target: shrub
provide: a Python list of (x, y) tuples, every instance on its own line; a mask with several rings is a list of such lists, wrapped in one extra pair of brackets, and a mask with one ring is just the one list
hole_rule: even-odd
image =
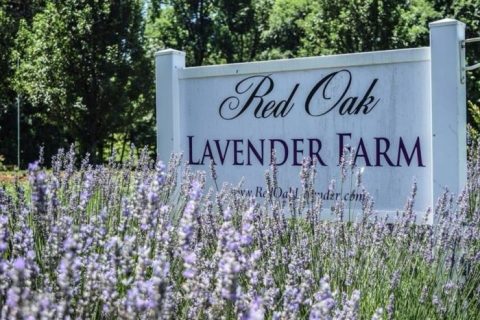
[[(45, 171), (39, 162), (29, 165), (29, 186), (18, 185), (15, 192), (0, 191), (0, 315), (2, 319), (25, 318), (168, 319), (295, 319), (447, 319), (480, 319), (480, 269), (478, 195), (480, 176), (480, 158), (474, 156), (469, 165), (469, 182), (464, 192), (456, 198), (445, 192), (433, 210), (439, 220), (434, 226), (413, 224), (416, 185), (394, 225), (374, 216), (374, 202), (365, 190), (361, 218), (345, 222), (349, 205), (337, 200), (332, 209), (337, 217), (336, 221), (322, 221), (319, 216), (324, 203), (313, 192), (316, 175), (315, 166), (305, 160), (300, 174), (302, 191), (296, 199), (292, 196), (284, 203), (269, 195), (263, 203), (240, 195), (241, 185), (222, 185), (218, 191), (206, 187), (207, 175), (181, 165), (181, 156), (173, 155), (167, 165), (152, 162), (143, 154), (137, 162), (131, 159), (122, 164), (90, 165), (87, 157), (75, 169), (75, 154), (61, 151), (54, 157), (51, 171)], [(266, 174), (267, 190), (276, 184), (277, 169), (273, 167)], [(350, 167), (352, 179), (357, 176), (357, 169)]]

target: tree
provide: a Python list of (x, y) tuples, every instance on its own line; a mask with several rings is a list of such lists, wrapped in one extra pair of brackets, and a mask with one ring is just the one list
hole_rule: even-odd
[(252, 0), (241, 0), (237, 1), (219, 0), (216, 14), (214, 20), (215, 26), (214, 30), (215, 38), (215, 47), (218, 48), (227, 63), (238, 62), (252, 59), (255, 54), (254, 46), (252, 46), (253, 38), (251, 34), (255, 30), (254, 25), (254, 10)]
[(61, 2), (53, 1), (47, 3), (46, 8), (35, 16), (31, 26), (23, 25), (17, 39), (17, 46), (21, 48), (24, 58), (16, 75), (16, 87), (21, 91), (44, 118), (48, 122), (59, 129), (61, 135), (60, 139), (78, 143), (80, 153), (90, 153), (94, 161), (102, 161), (105, 142), (117, 132), (125, 133), (131, 122), (146, 113), (151, 105), (152, 66), (146, 57), (143, 45), (143, 31), (142, 2), (138, 0), (111, 1), (105, 0), (66, 0)]
[(173, 48), (187, 52), (186, 61), (187, 65), (201, 65), (209, 58), (212, 40), (213, 30), (212, 14), (214, 6), (214, 0), (181, 0), (159, 1), (153, 0), (150, 13), (150, 23), (146, 30), (151, 42), (150, 47), (156, 47)]
[[(480, 3), (476, 0), (458, 0), (453, 5), (453, 16), (466, 24), (466, 38), (480, 37)], [(480, 69), (478, 69), (467, 73), (467, 98), (477, 105), (480, 105)], [(467, 44), (466, 49), (466, 55), (467, 65), (472, 65), (480, 62), (480, 43)]]
[[(16, 163), (17, 141), (17, 114), (16, 103), (17, 93), (14, 89), (13, 84), (13, 78), (19, 56), (14, 54), (15, 40), (21, 23), (29, 24), (35, 14), (43, 9), (44, 5), (44, 1), (38, 0), (16, 0), (14, 1), (4, 1), (0, 2), (0, 104), (0, 155), (5, 156), (7, 164)], [(24, 165), (38, 155), (38, 148), (29, 148), (28, 144), (35, 142), (35, 133), (30, 130), (22, 130), (21, 135), (22, 145), (21, 152)], [(38, 117), (33, 113), (30, 105), (22, 101), (21, 122), (23, 128), (28, 123), (33, 123), (37, 124)], [(48, 132), (48, 128), (42, 127), (43, 131)]]
[(10, 79), (13, 69), (11, 65), (11, 53), (17, 29), (17, 27), (8, 6), (5, 4), (0, 4), (0, 70), (3, 70), (0, 74), (0, 103), (3, 113), (11, 102), (12, 104), (12, 97), (13, 93), (11, 90)]
[(149, 47), (152, 52), (161, 48), (172, 48), (186, 52), (186, 64), (190, 66), (217, 63), (227, 63), (257, 60), (260, 52), (264, 49), (262, 35), (265, 30), (274, 0), (241, 0), (237, 1), (217, 0), (171, 0), (169, 1), (152, 1), (149, 12), (149, 21), (147, 25), (147, 33), (149, 40)]
[(312, 55), (339, 53), (347, 53), (394, 49), (428, 44), (428, 23), (436, 14), (431, 5), (424, 0), (404, 0), (400, 1), (394, 0), (372, 0), (360, 1), (349, 0), (335, 1), (321, 0), (316, 13), (308, 16), (306, 20), (306, 36), (303, 42), (303, 52)]
[(301, 56), (302, 43), (306, 35), (305, 22), (307, 17), (318, 9), (318, 4), (307, 0), (276, 0), (273, 5), (269, 16), (268, 27), (263, 33), (264, 49), (261, 55), (263, 59), (288, 58)]

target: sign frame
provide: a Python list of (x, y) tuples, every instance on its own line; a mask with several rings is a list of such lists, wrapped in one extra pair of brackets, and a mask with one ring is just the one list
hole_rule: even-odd
[[(437, 198), (447, 189), (456, 194), (462, 192), (466, 182), (467, 171), (466, 128), (466, 86), (463, 80), (465, 76), (465, 55), (462, 43), (465, 39), (465, 23), (452, 19), (444, 19), (430, 23), (430, 47), (370, 52), (256, 62), (196, 67), (185, 67), (185, 52), (169, 49), (155, 53), (157, 142), (157, 154), (161, 160), (168, 161), (170, 154), (182, 152), (181, 139), (182, 118), (180, 105), (182, 100), (181, 94), (180, 81), (188, 79), (241, 75), (265, 74), (278, 72), (374, 65), (421, 61), (430, 61), (430, 77), (431, 123), (426, 124), (431, 135), (430, 156), (432, 160), (431, 169), (432, 188), (429, 208), (434, 209)], [(423, 220), (422, 213), (426, 212), (426, 208), (419, 208), (417, 221)], [(435, 218), (431, 214), (427, 222), (432, 224)], [(384, 213), (392, 215), (393, 211)]]

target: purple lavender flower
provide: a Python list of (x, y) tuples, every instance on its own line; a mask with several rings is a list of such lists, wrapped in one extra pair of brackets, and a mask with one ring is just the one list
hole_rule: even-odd
[(2, 215), (0, 215), (0, 258), (8, 248), (8, 240), (9, 236), (8, 225), (8, 216)]
[(263, 307), (261, 298), (257, 297), (255, 297), (249, 306), (249, 309), (247, 315), (242, 319), (245, 320), (263, 320), (265, 312)]
[(312, 307), (309, 318), (310, 320), (323, 319), (327, 320), (332, 318), (332, 313), (336, 305), (334, 294), (331, 292), (328, 275), (327, 277), (322, 278), (320, 282), (320, 288), (318, 292), (314, 296), (315, 301)]
[[(376, 217), (373, 207), (374, 201), (361, 184), (361, 171), (354, 168), (353, 158), (346, 153), (343, 160), (345, 179), (351, 169), (352, 186), (357, 173), (357, 189), (361, 188), (364, 219), (347, 223), (320, 220), (323, 200), (315, 191), (315, 167), (305, 158), (301, 170), (301, 194), (289, 197), (288, 205), (279, 201), (256, 201), (239, 193), (240, 186), (232, 187), (226, 184), (219, 190), (213, 187), (204, 195), (206, 176), (189, 168), (180, 169), (181, 156), (172, 157), (167, 170), (161, 162), (154, 163), (143, 153), (137, 162), (134, 155), (129, 162), (120, 166), (111, 161), (107, 165), (93, 166), (84, 158), (79, 169), (75, 169), (75, 156), (72, 148), (69, 153), (55, 156), (52, 173), (41, 170), (39, 163), (30, 164), (31, 198), (21, 185), (14, 191), (0, 189), (0, 319), (111, 318), (169, 319), (184, 318), (290, 319), (307, 316), (311, 319), (383, 319), (402, 314), (405, 318), (420, 314), (436, 317), (478, 317), (478, 310), (473, 307), (479, 296), (477, 270), (479, 259), (480, 223), (477, 196), (480, 190), (480, 154), (469, 164), (470, 178), (467, 188), (457, 198), (445, 193), (434, 210), (438, 221), (434, 226), (415, 224), (413, 206), (417, 190), (415, 185), (398, 224), (387, 225), (385, 218)], [(267, 179), (269, 193), (279, 181), (280, 169), (272, 163)], [(403, 294), (403, 271), (409, 275), (408, 291), (420, 287), (418, 294)], [(342, 200), (333, 209), (341, 218), (346, 208)], [(360, 310), (361, 297), (360, 292), (369, 300)], [(329, 187), (330, 193), (335, 191), (334, 180)]]

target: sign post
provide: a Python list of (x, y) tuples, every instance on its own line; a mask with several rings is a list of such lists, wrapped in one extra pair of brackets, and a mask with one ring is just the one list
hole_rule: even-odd
[(461, 192), (466, 183), (467, 162), (466, 139), (466, 96), (465, 71), (463, 67), (465, 63), (464, 49), (461, 44), (465, 39), (465, 24), (453, 19), (444, 19), (430, 24), (431, 72), (432, 117), (433, 165), (433, 188), (434, 200), (444, 192), (445, 188), (452, 192), (457, 193)]
[(180, 138), (180, 130), (184, 125), (180, 120), (180, 104), (179, 71), (185, 67), (185, 53), (177, 50), (167, 49), (156, 53), (155, 57), (156, 97), (156, 112), (157, 134), (157, 153), (166, 164), (171, 153), (176, 153), (181, 152)]

